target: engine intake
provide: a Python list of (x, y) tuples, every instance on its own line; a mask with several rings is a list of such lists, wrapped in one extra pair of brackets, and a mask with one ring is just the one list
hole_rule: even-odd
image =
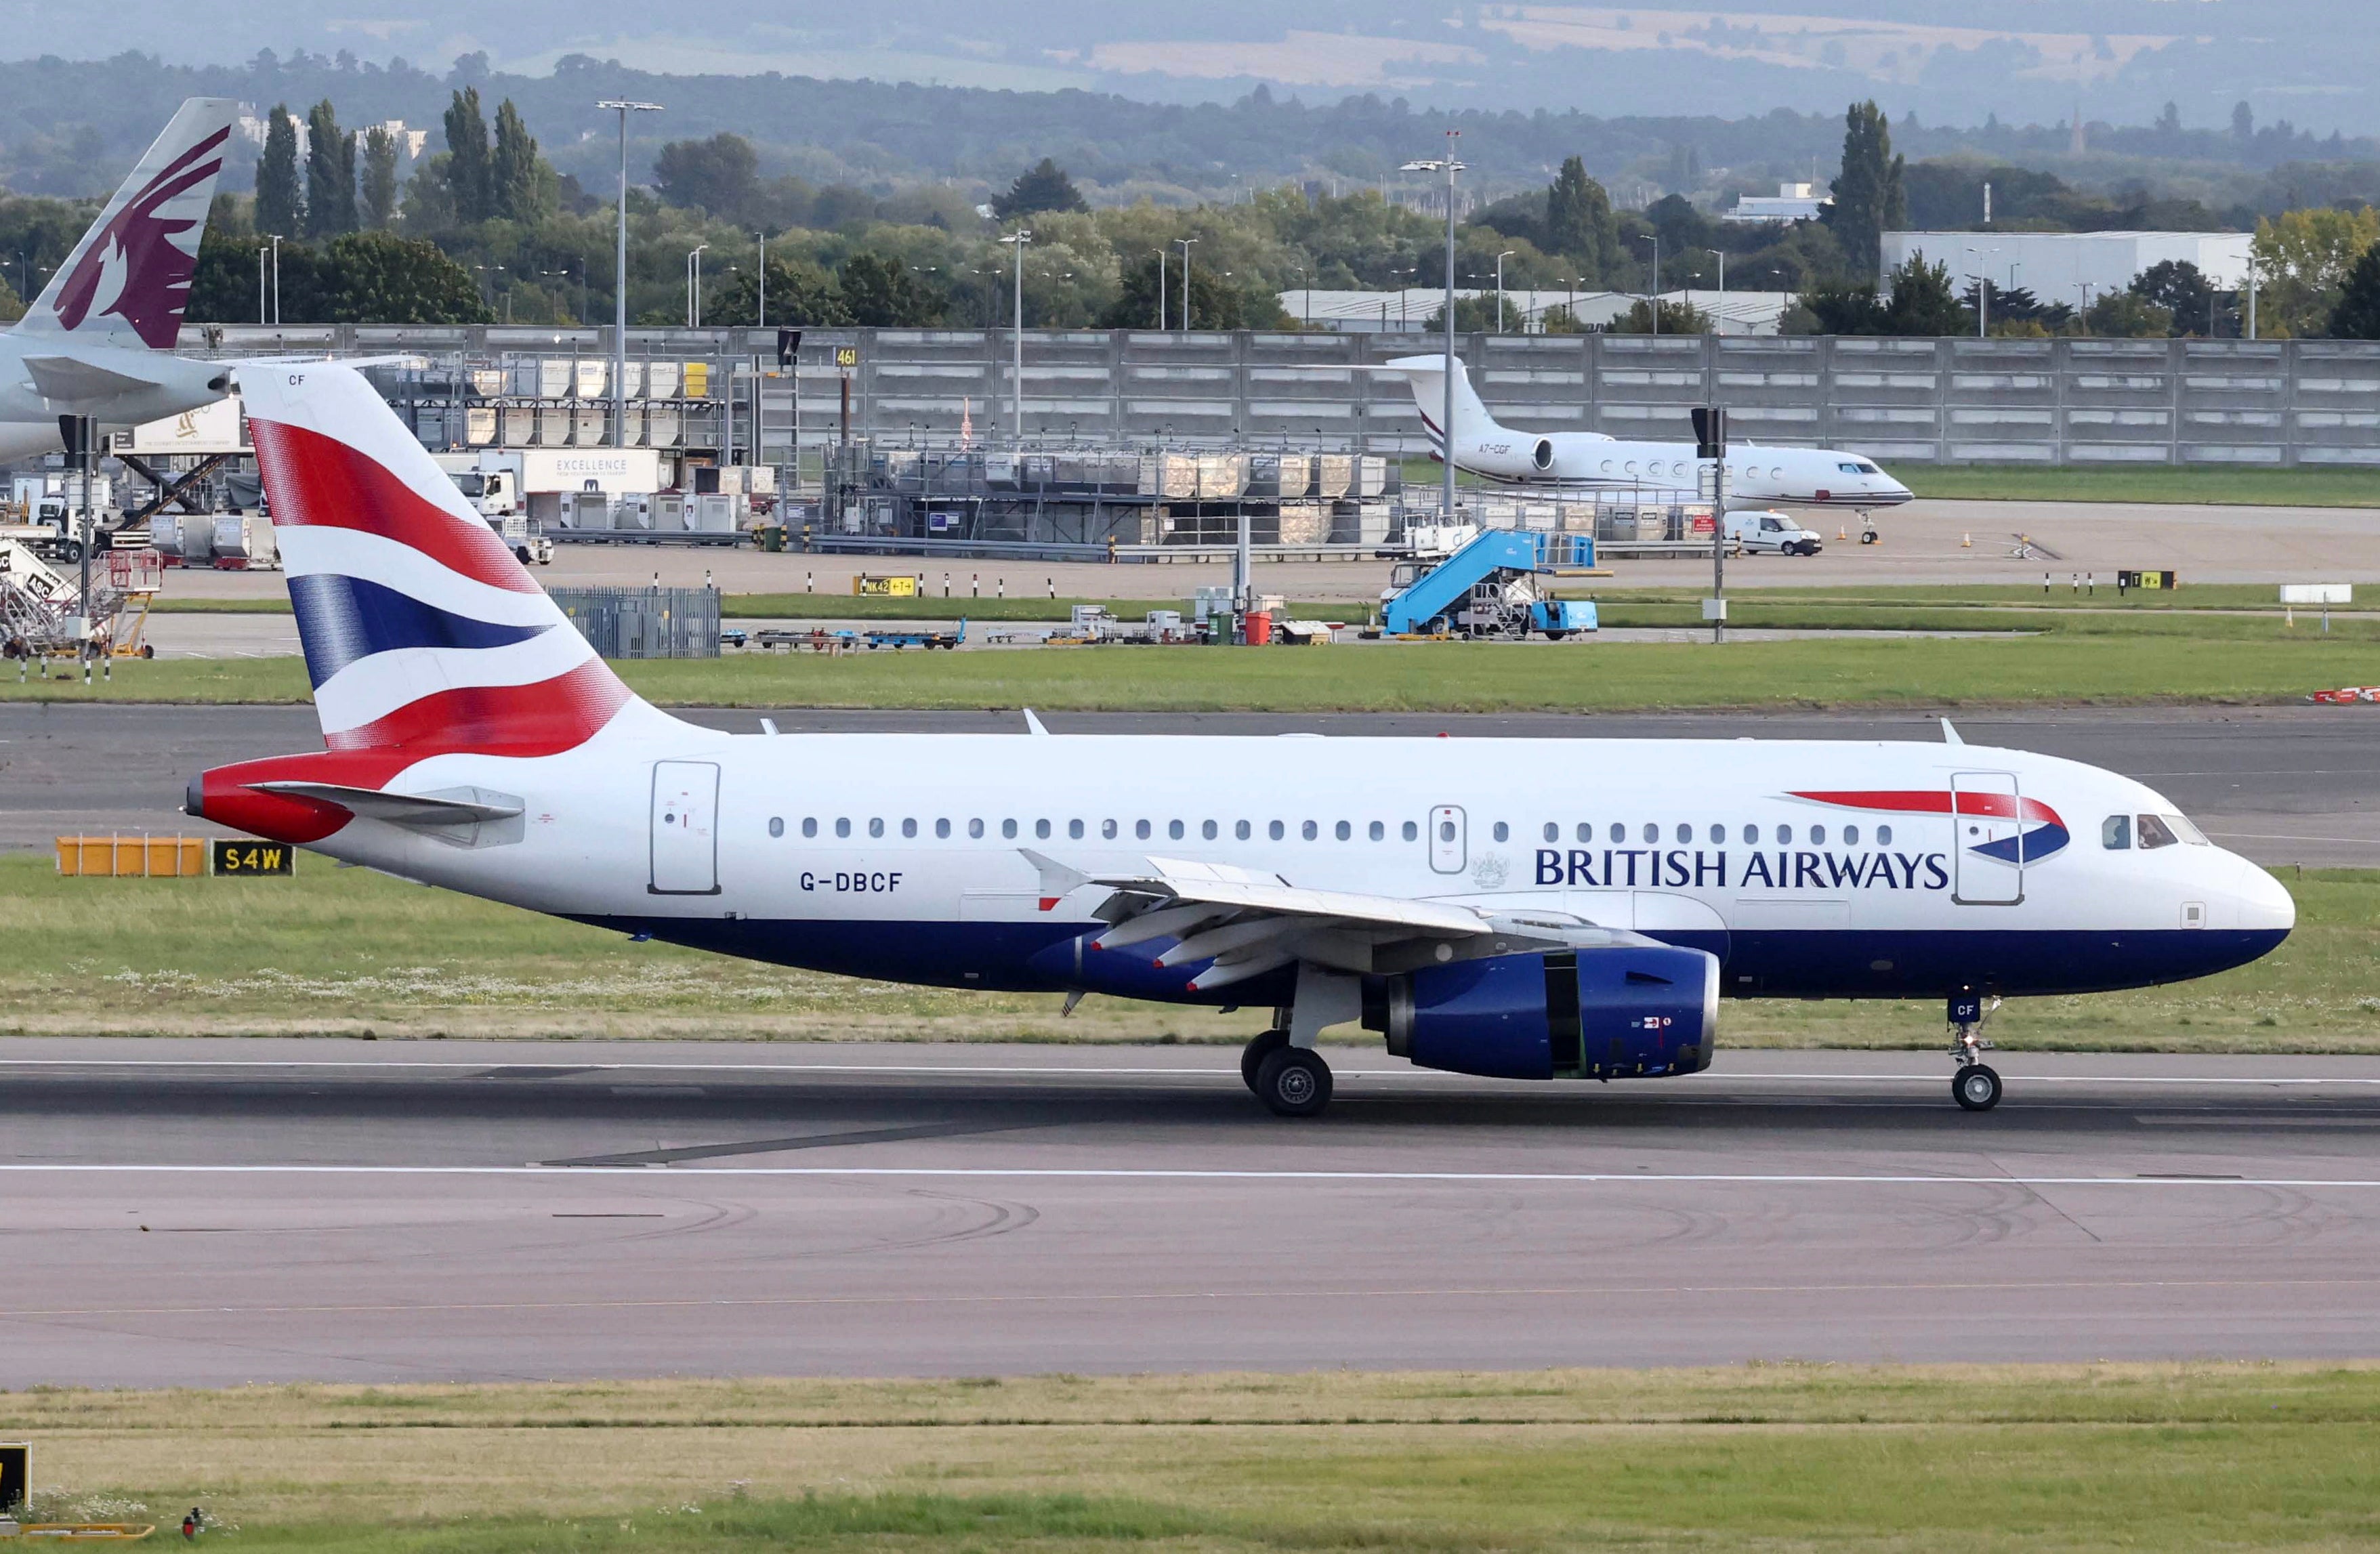
[(1385, 1034), (1388, 1050), (1423, 1067), (1487, 1076), (1518, 1078), (1652, 1076), (1701, 1071), (1709, 1064), (1716, 1038), (1719, 972), (1718, 959), (1702, 951), (1658, 946), (1620, 945), (1535, 954), (1495, 956), (1435, 966), (1367, 984), (1364, 1024)]

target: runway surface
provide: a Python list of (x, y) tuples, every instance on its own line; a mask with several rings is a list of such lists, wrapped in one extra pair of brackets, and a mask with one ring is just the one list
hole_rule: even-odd
[[(2380, 709), (2328, 708), (2080, 710), (1958, 715), (1965, 739), (2076, 759), (2141, 778), (2176, 802), (2218, 842), (2265, 864), (2380, 866)], [(48, 848), (59, 833), (211, 832), (177, 811), (188, 778), (210, 765), (322, 747), (310, 707), (152, 707), (0, 704), (0, 848)], [(1758, 714), (1570, 715), (1322, 714), (1050, 714), (1054, 732), (1175, 734), (1440, 734), (1530, 737), (1676, 737), (1941, 738), (1933, 715)], [(771, 714), (782, 730), (1016, 732), (1018, 714), (783, 710)], [(718, 728), (754, 730), (761, 712), (682, 712)]]
[(2380, 1074), (2360, 1060), (2009, 1056), (2010, 1098), (1988, 1116), (1959, 1112), (1934, 1054), (1727, 1053), (1709, 1074), (1633, 1086), (1532, 1087), (1426, 1074), (1364, 1048), (1330, 1049), (1340, 1096), (1325, 1119), (1289, 1123), (1259, 1111), (1226, 1049), (19, 1040), (0, 1050), (0, 1387), (757, 1374), (923, 1374), (1707, 1364), (1754, 1359), (1949, 1361), (2370, 1355), (2380, 1333)]

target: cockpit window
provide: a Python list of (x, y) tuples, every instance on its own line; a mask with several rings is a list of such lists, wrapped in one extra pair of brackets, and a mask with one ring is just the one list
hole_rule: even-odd
[(1857, 469), (1859, 473), (1874, 475), (1882, 473), (1877, 467), (1865, 461), (1858, 461)]
[(1856, 474), (1861, 472), (1860, 467), (1857, 464), (1850, 462), (1841, 462), (1837, 466), (1840, 472)]
[(2204, 846), (2211, 844), (2204, 834), (2187, 819), (2177, 814), (2168, 814), (2161, 817), (2169, 829), (2186, 844)]
[(2110, 815), (2104, 819), (2102, 829), (2103, 847), (2107, 850), (2128, 850), (2131, 845), (2131, 819), (2128, 814)]
[(2180, 839), (2169, 827), (2166, 818), (2152, 814), (2143, 814), (2138, 817), (2139, 845), (2143, 850), (2152, 850), (2177, 844)]

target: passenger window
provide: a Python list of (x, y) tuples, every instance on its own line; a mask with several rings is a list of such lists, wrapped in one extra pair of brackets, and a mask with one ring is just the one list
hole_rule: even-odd
[(1183, 821), (1177, 819), (1169, 822), (1168, 831), (1168, 837), (1172, 840), (1181, 840), (1184, 834), (1184, 826)]
[(2180, 839), (2168, 827), (2163, 818), (2153, 814), (2141, 814), (2137, 820), (2139, 845), (2143, 850), (2152, 850), (2177, 844)]
[(807, 817), (802, 820), (801, 834), (806, 838), (815, 838), (818, 833), (818, 822), (814, 817)]
[(768, 823), (768, 831), (771, 837), (775, 838), (782, 837), (784, 831), (784, 823), (782, 818), (772, 817)]
[[(1343, 819), (1336, 823), (1334, 833), (1337, 840), (1344, 842), (1352, 839), (1352, 827), (1350, 822)], [(1500, 826), (1500, 832), (1503, 828)]]
[(1854, 825), (1844, 827), (1842, 837), (1845, 846), (1854, 846), (1859, 844), (1860, 834), (1858, 827)]
[(1051, 835), (1051, 822), (1046, 819), (1039, 819), (1035, 823), (1035, 834), (1037, 839), (1046, 840)]
[(1508, 824), (1499, 820), (1492, 827), (1493, 839), (1496, 843), (1502, 844), (1508, 842), (1510, 837), (1510, 830)]
[(1826, 828), (1822, 825), (1813, 825), (1809, 832), (1809, 840), (1813, 845), (1823, 845), (1827, 838)]
[(945, 817), (935, 821), (935, 834), (938, 839), (948, 839), (952, 833), (952, 821)]
[(1780, 824), (1775, 828), (1775, 841), (1779, 845), (1787, 845), (1791, 844), (1793, 837), (1792, 827), (1788, 824)]
[(1085, 822), (1077, 818), (1068, 821), (1068, 835), (1070, 839), (1078, 840), (1084, 838), (1086, 832)]
[(1318, 825), (1317, 821), (1309, 819), (1303, 822), (1301, 832), (1303, 839), (1310, 842), (1318, 839)]
[(1759, 827), (1755, 824), (1745, 824), (1742, 830), (1742, 841), (1748, 845), (1756, 845), (1759, 840)]
[(1212, 841), (1217, 839), (1219, 834), (1219, 824), (1211, 819), (1203, 822), (1201, 830), (1202, 837), (1206, 840)]
[(1694, 838), (1694, 829), (1691, 824), (1682, 822), (1676, 825), (1674, 832), (1675, 840), (1679, 843), (1690, 843)]
[(1135, 837), (1139, 840), (1148, 840), (1151, 834), (1151, 825), (1148, 819), (1143, 819), (1136, 821), (1135, 827)]
[(1402, 836), (1403, 841), (1410, 843), (1416, 841), (1418, 836), (1418, 823), (1408, 820), (1402, 824)]
[(1558, 824), (1554, 822), (1547, 822), (1543, 825), (1542, 832), (1543, 840), (1548, 843), (1558, 842), (1560, 837), (1560, 829)]
[(1876, 844), (1880, 846), (1891, 846), (1893, 840), (1892, 829), (1888, 825), (1879, 825), (1876, 829)]
[(848, 818), (838, 818), (835, 822), (835, 835), (839, 838), (848, 838), (851, 833), (851, 823)]
[(1591, 822), (1578, 822), (1574, 832), (1575, 839), (1581, 844), (1591, 844), (1594, 839), (1594, 829)]
[(1284, 823), (1278, 819), (1269, 822), (1269, 836), (1270, 840), (1278, 842), (1283, 839), (1285, 834)]
[(1624, 843), (1626, 839), (1626, 832), (1624, 824), (1613, 821), (1609, 828), (1609, 840), (1613, 843)]
[(905, 818), (902, 822), (901, 831), (902, 836), (905, 839), (914, 839), (917, 834), (917, 821), (913, 818)]
[(985, 833), (985, 823), (980, 818), (968, 820), (967, 834), (972, 839), (981, 839)]
[(1659, 829), (1657, 823), (1646, 822), (1642, 829), (1642, 840), (1648, 844), (1658, 843), (1659, 839)]
[(1251, 823), (1245, 819), (1235, 821), (1234, 832), (1235, 840), (1245, 841), (1250, 839), (1252, 831)]
[(1002, 834), (1004, 839), (1014, 839), (1018, 832), (1018, 822), (1013, 819), (1004, 819), (1002, 822)]
[(2131, 845), (2131, 818), (2128, 815), (2119, 814), (2107, 817), (2103, 821), (2102, 832), (2103, 847), (2107, 850), (2128, 850)]
[(1111, 818), (1103, 820), (1101, 827), (1101, 835), (1103, 839), (1113, 840), (1117, 836), (1119, 828), (1116, 820)]
[(1455, 840), (1456, 831), (1454, 823), (1451, 820), (1441, 821), (1439, 833), (1441, 841), (1450, 843)]
[(881, 838), (884, 833), (884, 822), (881, 818), (872, 818), (868, 820), (868, 834), (872, 838)]

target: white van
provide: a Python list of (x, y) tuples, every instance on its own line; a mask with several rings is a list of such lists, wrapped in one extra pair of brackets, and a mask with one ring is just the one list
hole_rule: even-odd
[(1769, 552), (1790, 555), (1815, 555), (1823, 547), (1822, 536), (1803, 527), (1796, 519), (1772, 510), (1744, 510), (1727, 513), (1726, 532), (1744, 554)]

